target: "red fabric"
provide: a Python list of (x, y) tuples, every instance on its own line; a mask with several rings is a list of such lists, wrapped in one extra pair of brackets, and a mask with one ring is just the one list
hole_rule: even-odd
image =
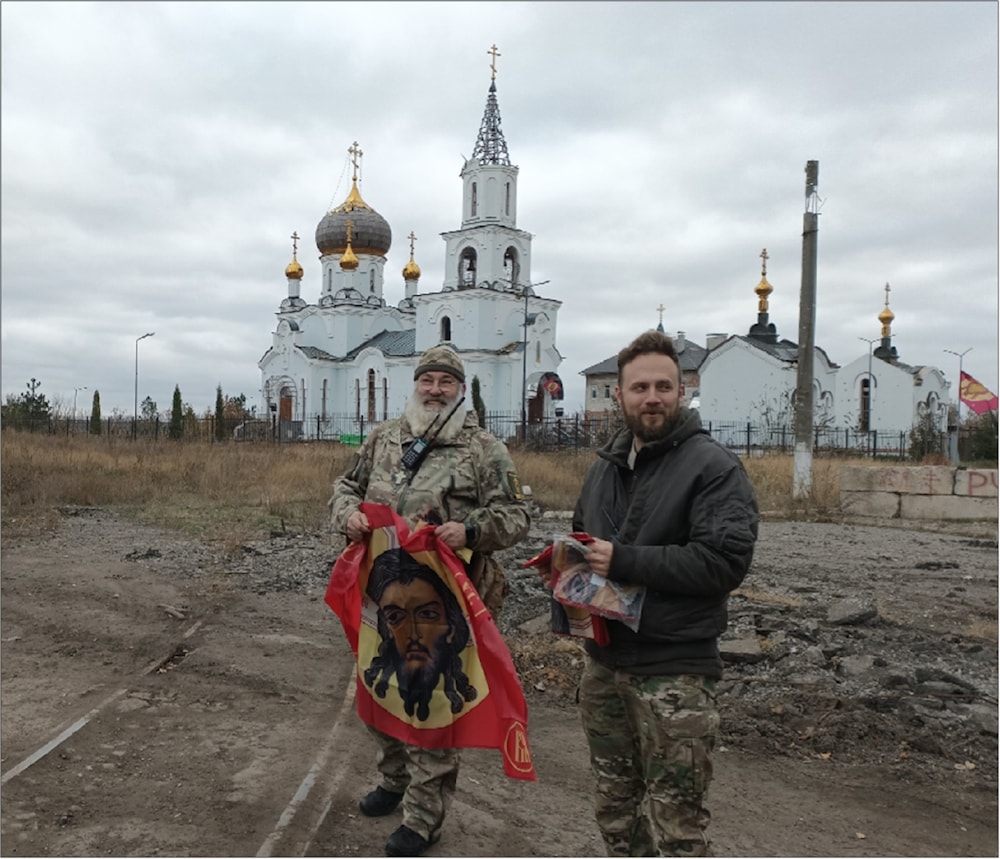
[[(510, 652), (493, 619), (466, 574), (463, 563), (450, 548), (436, 539), (433, 527), (419, 527), (410, 533), (407, 523), (385, 505), (361, 504), (373, 530), (367, 543), (351, 544), (336, 560), (324, 599), (340, 620), (357, 662), (357, 709), (362, 721), (401, 741), (423, 748), (496, 748), (501, 750), (505, 772), (511, 779), (537, 780), (527, 739), (527, 706)], [(398, 548), (434, 571), (456, 598), (470, 630), (469, 642), (461, 651), (463, 667), (477, 693), (475, 699), (464, 703), (459, 712), (454, 714), (440, 678), (430, 701), (430, 716), (424, 720), (404, 712), (397, 676), (390, 679), (384, 697), (376, 693), (377, 680), (369, 686), (363, 677), (383, 639), (377, 628), (378, 609), (365, 592), (374, 560), (383, 552)]]
[(960, 382), (960, 397), (962, 402), (978, 415), (998, 409), (998, 396), (989, 391), (984, 385), (962, 370)]

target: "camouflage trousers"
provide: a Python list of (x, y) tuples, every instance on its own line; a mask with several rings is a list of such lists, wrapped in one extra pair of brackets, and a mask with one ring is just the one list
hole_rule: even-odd
[(370, 726), (366, 726), (377, 745), (376, 763), (382, 778), (382, 786), (385, 790), (402, 794), (403, 824), (430, 841), (437, 841), (442, 824), (455, 792), (460, 761), (460, 752), (456, 749), (426, 749), (409, 745), (387, 735)]
[(706, 831), (711, 816), (703, 804), (712, 775), (711, 754), (719, 726), (714, 679), (692, 675), (641, 675), (612, 671), (589, 658), (579, 690), (582, 719), (590, 750), (591, 764), (596, 777), (595, 814), (609, 856), (712, 856)]

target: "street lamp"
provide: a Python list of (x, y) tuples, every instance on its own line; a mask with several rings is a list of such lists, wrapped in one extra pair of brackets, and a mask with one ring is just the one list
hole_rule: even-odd
[(858, 339), (869, 344), (867, 381), (868, 379), (868, 398), (866, 424), (869, 431), (872, 429), (872, 411), (874, 387), (872, 376), (873, 343), (880, 342), (880, 338), (870, 338), (859, 337)]
[(535, 284), (525, 284), (522, 288), (524, 299), (523, 333), (522, 348), (522, 382), (521, 405), (521, 443), (526, 444), (526, 379), (527, 349), (527, 331), (529, 323), (533, 323), (534, 317), (529, 320), (528, 307), (528, 299), (533, 292), (532, 287), (546, 285), (550, 280), (546, 280)]
[(76, 421), (77, 417), (77, 394), (79, 390), (87, 390), (87, 386), (83, 386), (81, 387), (74, 387), (74, 399), (73, 416), (73, 420)]
[(135, 439), (137, 434), (138, 400), (138, 343), (142, 340), (155, 335), (155, 332), (149, 332), (137, 338), (135, 342), (135, 387), (134, 408), (133, 439)]
[(958, 401), (957, 410), (957, 422), (960, 427), (961, 423), (961, 408), (962, 402), (961, 395), (962, 371), (964, 355), (971, 351), (972, 347), (969, 347), (961, 353), (946, 349), (942, 350), (945, 352), (957, 356), (959, 360)]

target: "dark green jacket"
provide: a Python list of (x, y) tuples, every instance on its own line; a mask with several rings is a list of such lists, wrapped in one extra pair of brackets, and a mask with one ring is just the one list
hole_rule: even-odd
[(637, 455), (634, 473), (626, 463), (633, 439), (630, 430), (622, 430), (598, 451), (598, 460), (589, 468), (574, 515), (573, 528), (614, 543), (609, 579), (647, 586), (638, 633), (618, 621), (608, 621), (611, 643), (604, 648), (587, 641), (588, 653), (608, 667), (643, 674), (697, 674), (721, 677), (718, 637), (726, 629), (728, 593), (740, 585), (750, 567), (760, 519), (755, 494), (740, 459), (712, 439), (702, 427), (698, 413), (682, 407), (675, 428), (666, 439), (644, 445)]

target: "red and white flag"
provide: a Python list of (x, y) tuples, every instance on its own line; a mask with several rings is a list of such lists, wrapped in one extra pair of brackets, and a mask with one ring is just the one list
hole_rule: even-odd
[(360, 506), (373, 528), (367, 543), (350, 544), (335, 562), (324, 600), (339, 617), (357, 662), (357, 709), (362, 721), (401, 741), (425, 748), (495, 747), (501, 751), (506, 775), (519, 780), (537, 780), (527, 738), (527, 705), (508, 647), (456, 554), (435, 536), (433, 527), (417, 527), (414, 531), (388, 506), (364, 503)]
[(998, 396), (991, 392), (983, 385), (964, 371), (962, 371), (960, 382), (960, 398), (962, 402), (978, 415), (998, 409)]

